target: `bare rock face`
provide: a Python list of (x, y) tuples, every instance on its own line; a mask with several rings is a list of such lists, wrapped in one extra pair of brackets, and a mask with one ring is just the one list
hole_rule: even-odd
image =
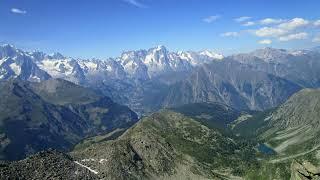
[(308, 171), (313, 174), (320, 174), (320, 167), (317, 167), (310, 163), (311, 162), (306, 161), (301, 164), (308, 170), (306, 171)]
[(305, 161), (301, 163), (297, 162), (298, 161), (293, 161), (291, 165), (291, 176), (290, 180), (319, 180), (320, 178), (320, 167), (317, 167), (310, 163), (311, 162)]

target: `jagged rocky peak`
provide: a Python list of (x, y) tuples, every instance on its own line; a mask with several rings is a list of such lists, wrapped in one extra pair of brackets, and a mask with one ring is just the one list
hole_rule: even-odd
[(28, 55), (36, 61), (40, 61), (46, 58), (46, 54), (44, 52), (40, 51), (39, 51), (35, 50), (37, 51), (27, 52)]
[(168, 56), (170, 52), (168, 51), (166, 47), (162, 45), (158, 45), (157, 47), (151, 48), (147, 51), (147, 53), (146, 57), (144, 61), (144, 63), (148, 63), (153, 61), (152, 60), (159, 62), (160, 61), (169, 61)]
[(53, 53), (47, 56), (48, 59), (65, 59), (67, 58), (60, 53), (56, 52), (54, 53)]
[(44, 71), (38, 68), (32, 56), (25, 52), (16, 48), (15, 46), (5, 44), (7, 45), (5, 45), (0, 46), (0, 80), (4, 80), (12, 78), (17, 78), (17, 77), (24, 80), (35, 81), (47, 80), (51, 76)]
[(134, 51), (127, 51), (123, 52), (119, 58), (120, 59), (124, 60), (132, 58), (141, 57), (145, 57), (145, 56), (147, 52), (146, 50), (138, 50)]
[(153, 48), (150, 48), (148, 51), (150, 54), (151, 52), (154, 53), (158, 52), (163, 53), (167, 53), (168, 52), (167, 48), (163, 45), (159, 45)]
[(157, 46), (147, 50), (129, 51), (122, 54), (120, 58), (116, 59), (124, 66), (124, 69), (130, 74), (134, 74), (140, 77), (142, 73), (143, 74), (147, 74), (147, 76), (151, 78), (169, 72), (173, 72), (188, 71), (192, 69), (192, 67), (196, 66), (216, 60), (220, 60), (224, 58), (223, 55), (208, 50), (196, 52), (194, 51), (188, 51), (170, 52), (166, 47), (162, 45)]
[(2, 44), (4, 45), (0, 45), (0, 59), (7, 57), (13, 57), (17, 55), (20, 51), (21, 50), (19, 50), (15, 47), (13, 45), (7, 44)]

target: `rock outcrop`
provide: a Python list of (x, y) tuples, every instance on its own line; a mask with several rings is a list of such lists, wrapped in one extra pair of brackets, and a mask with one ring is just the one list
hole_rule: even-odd
[(300, 163), (294, 160), (291, 165), (291, 176), (290, 180), (320, 180), (320, 167), (317, 167), (315, 166), (311, 163), (307, 161), (302, 161), (304, 162)]

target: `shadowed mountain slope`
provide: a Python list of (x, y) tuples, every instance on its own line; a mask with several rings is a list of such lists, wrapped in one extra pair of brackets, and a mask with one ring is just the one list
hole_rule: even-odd
[(20, 159), (28, 155), (51, 147), (61, 150), (66, 150), (76, 143), (86, 137), (108, 132), (118, 128), (128, 128), (137, 121), (137, 115), (128, 108), (117, 104), (113, 102), (107, 97), (105, 97), (89, 89), (84, 88), (64, 80), (57, 79), (53, 79), (39, 83), (30, 83), (18, 80), (13, 80), (0, 82), (0, 142), (0, 159)]

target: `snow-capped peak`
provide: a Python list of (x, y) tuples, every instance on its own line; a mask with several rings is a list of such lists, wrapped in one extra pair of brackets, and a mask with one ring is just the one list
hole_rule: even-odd
[(20, 54), (18, 49), (11, 45), (7, 44), (4, 44), (0, 46), (0, 58), (7, 57), (5, 56), (10, 57), (8, 56), (12, 57), (17, 55)]
[(166, 51), (166, 47), (163, 45), (159, 45), (155, 48), (154, 49), (158, 51), (163, 50), (165, 49)]
[(9, 44), (1, 44), (0, 47), (6, 48), (5, 47), (15, 48), (13, 45)]
[[(106, 61), (98, 60), (93, 60), (75, 59), (66, 57), (59, 53), (54, 53), (49, 55), (45, 53), (37, 51), (33, 52), (25, 52), (17, 49), (10, 45), (7, 45), (6, 48), (0, 48), (0, 56), (12, 58), (16, 57), (23, 60), (27, 59), (33, 62), (36, 67), (45, 72), (49, 75), (56, 78), (63, 78), (77, 83), (89, 77), (110, 78), (118, 77), (122, 78), (126, 77), (130, 78), (134, 78), (142, 80), (146, 80), (156, 76), (171, 72), (175, 72), (179, 71), (184, 72), (191, 70), (193, 67), (219, 59), (219, 60), (223, 58), (223, 56), (208, 50), (199, 52), (188, 51), (184, 52), (170, 52), (165, 46), (161, 45), (146, 50), (128, 51), (122, 53), (120, 57), (114, 59), (110, 59)], [(17, 75), (23, 71), (18, 64), (9, 65), (8, 72), (12, 72)], [(5, 58), (1, 58), (1, 62), (5, 60)]]
[(306, 50), (293, 50), (295, 51), (291, 51), (290, 54), (294, 56), (300, 56), (308, 53), (307, 52)]
[(224, 56), (220, 54), (207, 50), (203, 50), (205, 51), (201, 51), (200, 54), (201, 55), (206, 56), (211, 58), (220, 60), (224, 58)]

